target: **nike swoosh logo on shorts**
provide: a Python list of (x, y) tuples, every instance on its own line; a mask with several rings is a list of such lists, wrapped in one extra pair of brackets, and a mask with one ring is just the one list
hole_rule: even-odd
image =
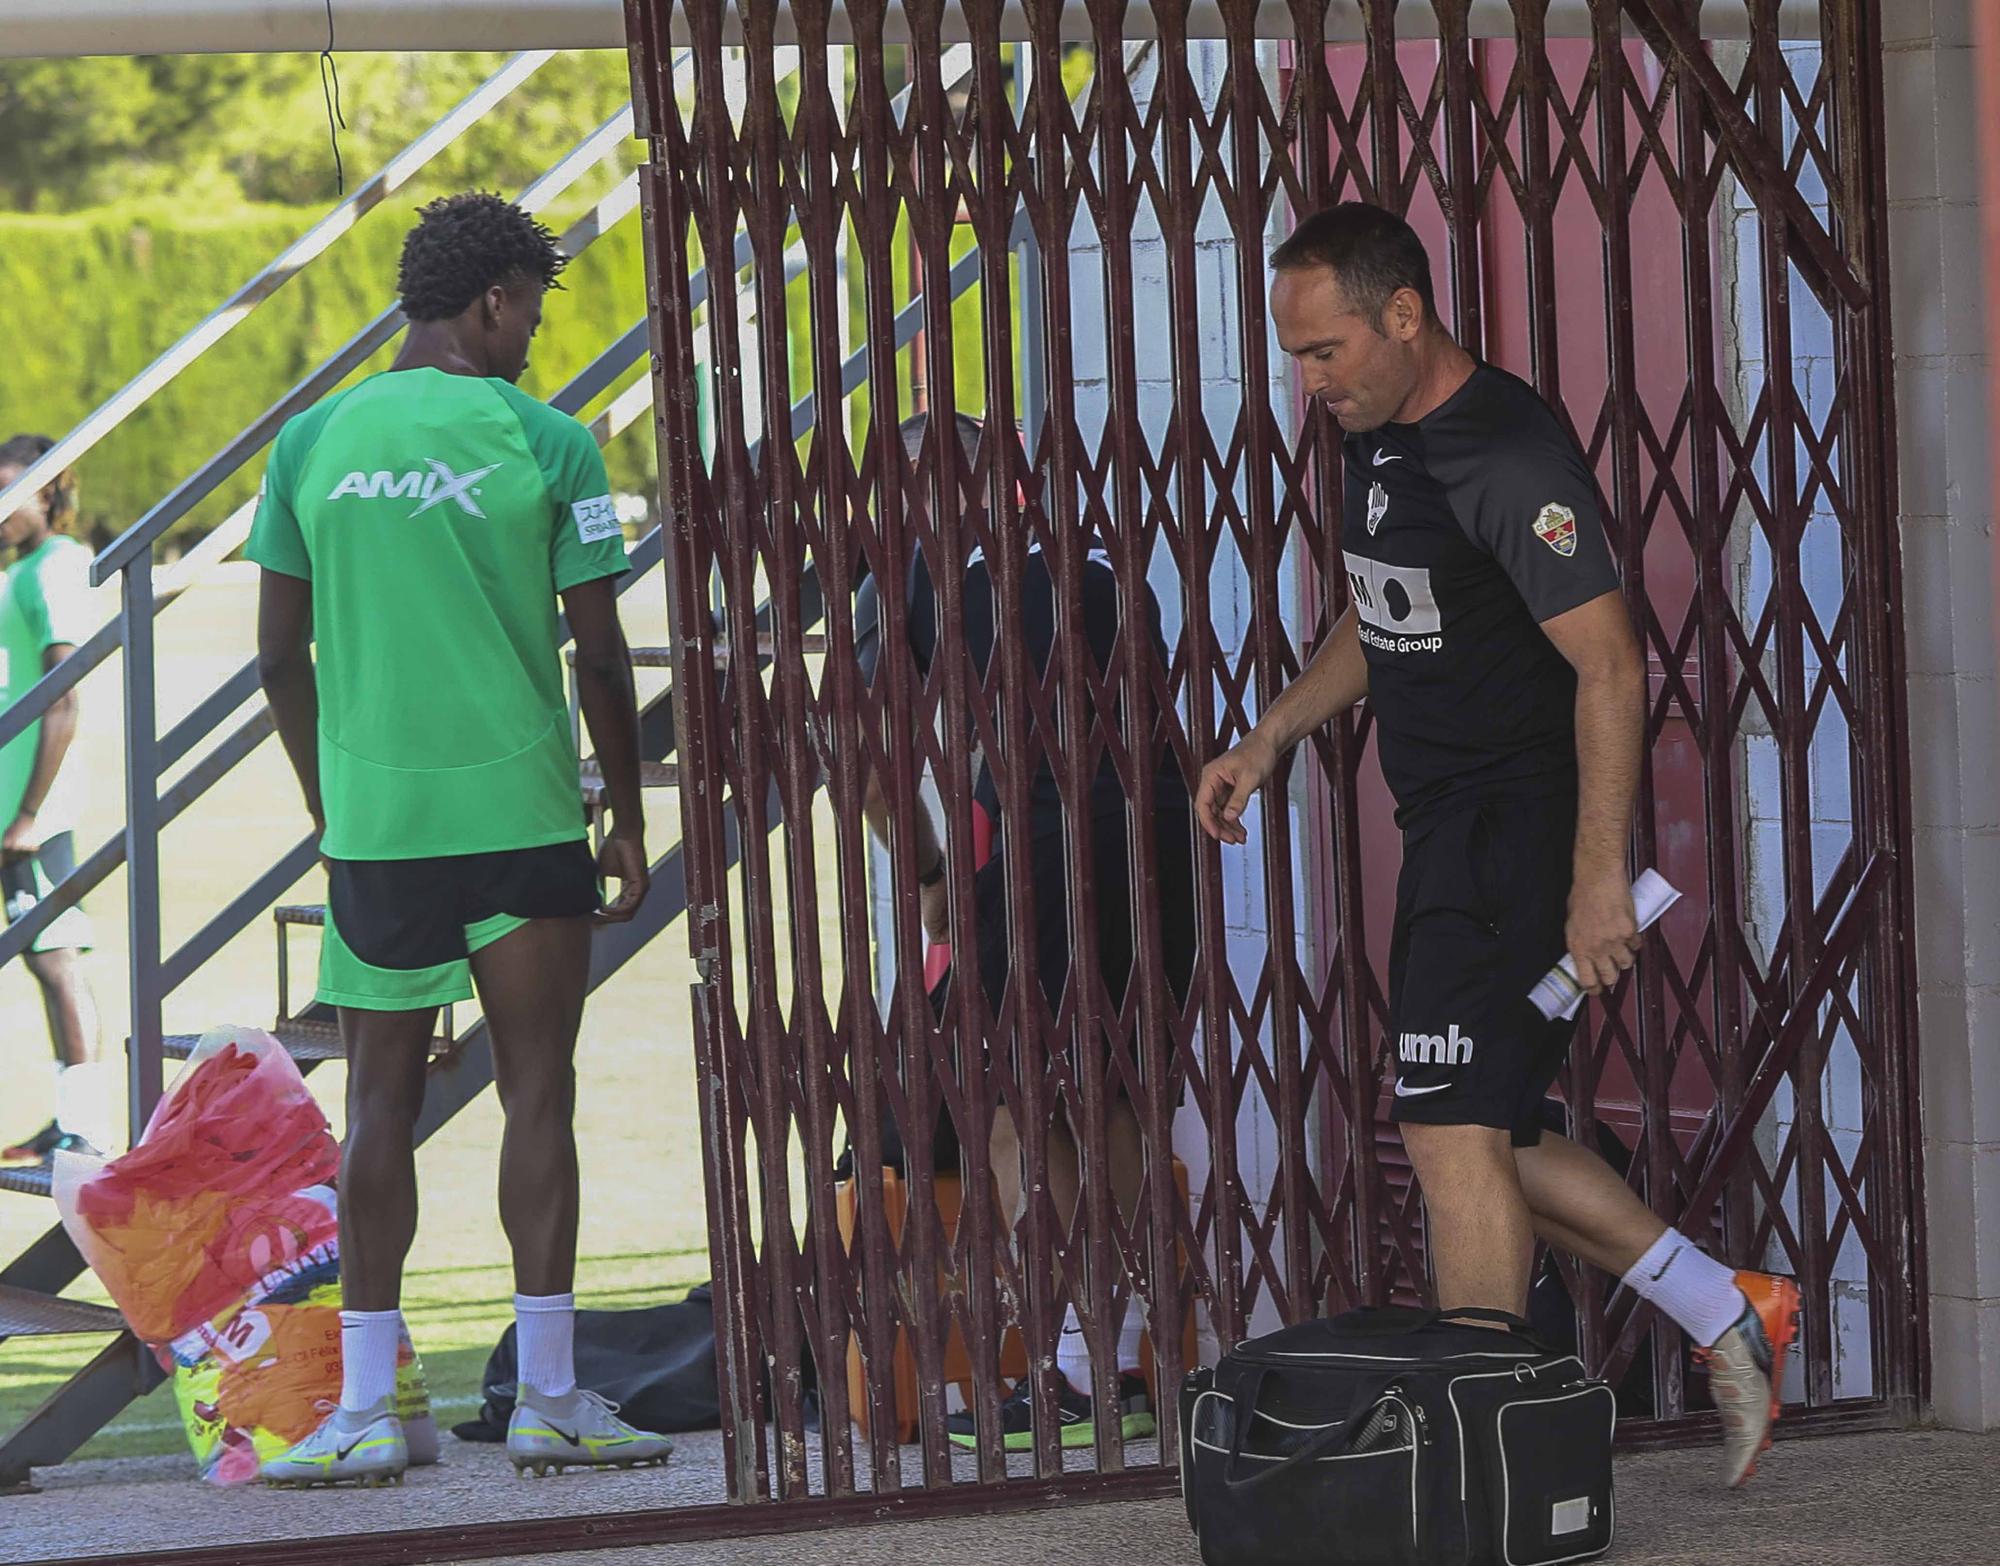
[(1401, 454), (1394, 454), (1379, 450), (1372, 456), (1372, 465), (1380, 466), (1392, 461), (1401, 460)]
[(1440, 1083), (1425, 1087), (1407, 1087), (1400, 1079), (1395, 1083), (1394, 1092), (1397, 1097), (1418, 1096), (1435, 1092), (1451, 1086), (1451, 1083)]

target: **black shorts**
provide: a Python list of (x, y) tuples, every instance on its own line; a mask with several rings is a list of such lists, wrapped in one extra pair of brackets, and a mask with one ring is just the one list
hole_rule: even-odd
[[(25, 917), (76, 869), (73, 833), (65, 831), (50, 835), (32, 855), (0, 865), (0, 896), (4, 896), (4, 910), (9, 924)], [(29, 950), (39, 953), (63, 949), (90, 949), (94, 943), (94, 931), (80, 902), (54, 917), (32, 941)]]
[(1390, 1039), (1397, 1071), (1392, 1117), (1397, 1122), (1481, 1125), (1509, 1130), (1515, 1146), (1535, 1146), (1542, 1133), (1541, 1105), (1563, 1062), (1574, 1026), (1569, 1020), (1546, 1021), (1527, 999), (1532, 986), (1564, 955), (1567, 902), (1572, 880), (1576, 809), (1574, 791), (1559, 788), (1551, 795), (1490, 800), (1451, 812), (1406, 834), (1390, 957)]
[(472, 998), (469, 956), (533, 919), (586, 916), (601, 906), (596, 864), (586, 842), (576, 842), (480, 854), (403, 860), (329, 860), (328, 920), (321, 948), (320, 1002), (372, 1010), (417, 1010)]
[[(1176, 1006), (1186, 1001), (1196, 953), (1196, 914), (1191, 817), (1176, 810), (1157, 815), (1154, 848), (1158, 893), (1146, 916), (1157, 918), (1166, 977)], [(1131, 906), (1125, 821), (1105, 819), (1092, 823), (1093, 889), (1096, 914), (1097, 963), (1112, 1012), (1123, 1006), (1138, 948)], [(1038, 836), (1030, 845), (1031, 878), (1035, 893), (1035, 947), (1033, 967), (1052, 1015), (1060, 1005), (1071, 974), (1067, 855), (1062, 834)], [(977, 963), (991, 1015), (997, 1016), (1013, 964), (1006, 900), (1004, 843), (996, 840), (993, 856), (974, 879), (978, 921)], [(1111, 1085), (1116, 1096), (1128, 1096), (1123, 1073), (1112, 1073)], [(1116, 1029), (1116, 1016), (1106, 1016), (1104, 1026)]]

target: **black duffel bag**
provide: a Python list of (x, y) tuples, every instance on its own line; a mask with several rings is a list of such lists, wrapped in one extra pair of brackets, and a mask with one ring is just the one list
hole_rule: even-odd
[[(1523, 1320), (1497, 1312), (1369, 1309), (1302, 1324), (1240, 1345), (1186, 1379), (1180, 1398), (1183, 1496), (1206, 1566), (1545, 1566), (1594, 1558), (1610, 1548), (1614, 1527), (1611, 1450), (1616, 1411), (1612, 1390), (1588, 1376), (1580, 1360), (1550, 1348)], [(1472, 1320), (1492, 1320), (1506, 1330), (1467, 1325)]]
[[(715, 1326), (710, 1284), (704, 1283), (690, 1290), (682, 1302), (625, 1310), (578, 1310), (574, 1328), (574, 1357), (578, 1385), (607, 1397), (637, 1429), (666, 1434), (720, 1427), (721, 1421), (715, 1358)], [(487, 1362), (482, 1381), (484, 1401), (477, 1417), (453, 1428), (459, 1439), (474, 1442), (503, 1442), (515, 1406), (518, 1357), (515, 1325), (509, 1324)]]

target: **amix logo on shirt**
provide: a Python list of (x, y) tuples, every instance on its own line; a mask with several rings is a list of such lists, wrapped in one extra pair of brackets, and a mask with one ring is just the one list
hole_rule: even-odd
[(400, 475), (386, 471), (349, 473), (329, 492), (329, 502), (353, 495), (369, 499), (392, 498), (414, 498), (420, 502), (410, 514), (413, 518), (449, 501), (456, 503), (465, 514), (482, 518), (486, 515), (475, 500), (481, 491), (475, 486), (503, 466), (499, 462), (462, 474), (455, 473), (449, 465), (435, 458), (426, 458), (428, 470), (413, 470)]

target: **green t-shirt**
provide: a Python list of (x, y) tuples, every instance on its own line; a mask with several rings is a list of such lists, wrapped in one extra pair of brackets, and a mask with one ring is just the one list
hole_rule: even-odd
[(379, 374), (293, 418), (278, 434), (246, 554), (267, 570), (312, 581), (326, 854), (345, 859), (403, 859), (517, 849), (580, 839), (585, 835), (578, 767), (557, 646), (557, 594), (582, 582), (622, 573), (628, 564), (601, 454), (585, 427), (502, 381), (419, 369)]
[[(46, 649), (55, 645), (84, 643), (96, 630), (87, 575), (92, 551), (71, 537), (52, 533), (38, 548), (15, 563), (0, 584), (0, 709), (24, 697), (42, 679)], [(41, 729), (40, 719), (0, 750), (0, 827), (12, 822), (21, 805), (33, 767)], [(76, 827), (78, 771), (73, 754), (60, 769), (38, 813), (37, 825), (43, 840)]]

